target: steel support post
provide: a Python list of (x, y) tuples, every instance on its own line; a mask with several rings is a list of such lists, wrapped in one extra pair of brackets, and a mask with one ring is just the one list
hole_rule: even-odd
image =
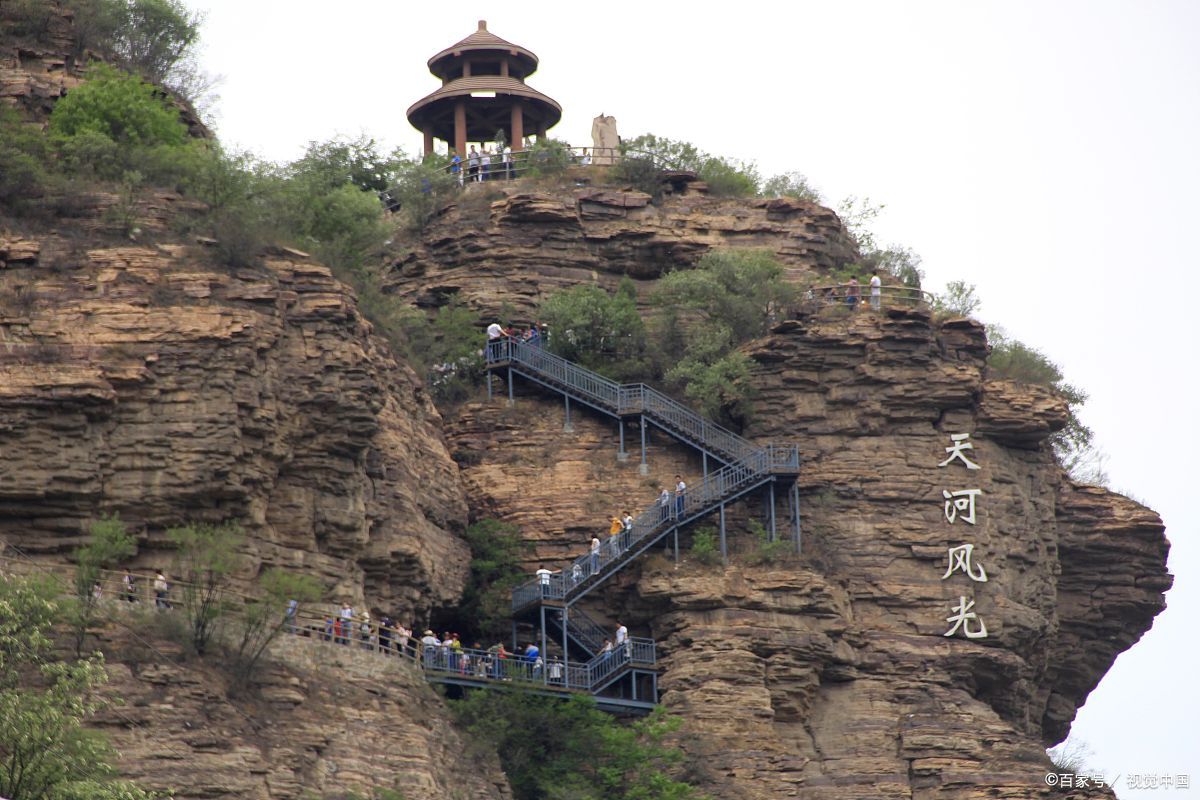
[(562, 647), (563, 651), (562, 655), (563, 665), (564, 685), (569, 687), (570, 672), (568, 668), (568, 631), (567, 633), (569, 607), (564, 606), (561, 613), (562, 627)]
[(619, 451), (617, 457), (619, 461), (626, 461), (628, 457), (625, 446), (625, 436), (624, 421), (618, 417), (619, 441)]
[(708, 458), (706, 452), (702, 451), (703, 476), (707, 479), (708, 473)]
[(565, 421), (563, 431), (569, 433), (574, 432), (574, 430), (571, 413), (571, 404), (569, 395), (564, 394), (565, 412)]
[(719, 518), (720, 536), (720, 547), (723, 564), (728, 565), (728, 558), (726, 536), (725, 506), (723, 502), (720, 506)]
[(507, 371), (508, 404), (510, 407), (514, 405), (513, 382), (513, 372), (510, 366)]
[(544, 604), (539, 607), (540, 613), (540, 655), (543, 665), (541, 678), (544, 684), (547, 682), (548, 669), (546, 667), (548, 660), (547, 640), (546, 631), (546, 610)]
[(487, 372), (487, 389), (488, 399), (490, 403), (493, 399), (493, 374), (490, 368)]
[(798, 491), (798, 480), (793, 484), (792, 491), (792, 501), (794, 513), (794, 536), (795, 550), (798, 555), (801, 551), (801, 526), (800, 511)]
[(776, 542), (777, 535), (776, 531), (775, 484), (773, 480), (769, 484), (769, 542)]
[(674, 560), (677, 565), (679, 562), (679, 547), (678, 526), (676, 526), (673, 531), (674, 547)]
[(512, 623), (512, 638), (513, 652), (516, 653), (518, 645), (517, 634), (517, 623), (515, 618)]
[(639, 473), (643, 475), (648, 475), (648, 467), (646, 453), (646, 425), (645, 414), (639, 415), (640, 425), (641, 461), (639, 467)]

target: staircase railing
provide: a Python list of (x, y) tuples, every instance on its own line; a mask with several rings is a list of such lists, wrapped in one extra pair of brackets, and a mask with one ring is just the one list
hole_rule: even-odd
[[(601, 626), (579, 608), (575, 606), (567, 616), (567, 630), (569, 635), (593, 657), (601, 653), (605, 641), (610, 639), (610, 631)], [(628, 637), (627, 641), (634, 650), (634, 660), (640, 663), (655, 664), (655, 642), (651, 639)]]
[(506, 337), (489, 341), (486, 351), (487, 363), (511, 362), (527, 368), (541, 378), (584, 401), (618, 415), (643, 414), (681, 438), (701, 446), (726, 462), (742, 459), (761, 448), (757, 445), (711, 421), (659, 391), (645, 384), (619, 384), (594, 372), (532, 344)]
[(798, 450), (794, 447), (768, 446), (713, 473), (680, 496), (673, 496), (667, 504), (653, 503), (638, 515), (631, 528), (601, 542), (599, 550), (578, 557), (563, 571), (540, 576), (513, 589), (513, 609), (517, 610), (541, 600), (564, 600), (573, 593), (582, 590), (593, 577), (614, 571), (676, 526), (709, 513), (730, 499), (772, 478), (776, 469), (798, 469)]

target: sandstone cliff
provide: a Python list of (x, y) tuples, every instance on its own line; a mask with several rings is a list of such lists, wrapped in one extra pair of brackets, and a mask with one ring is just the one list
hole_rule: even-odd
[(611, 289), (627, 274), (643, 290), (668, 270), (688, 267), (714, 247), (753, 247), (773, 250), (789, 271), (798, 274), (831, 268), (851, 260), (854, 247), (834, 212), (810, 202), (786, 199), (744, 201), (708, 197), (701, 194), (668, 195), (658, 204), (642, 192), (568, 186), (560, 189), (496, 188), (490, 184), (476, 184), (433, 220), (414, 248), (393, 266), (386, 285), (396, 296), (424, 307), (441, 306), (456, 297), (488, 319), (532, 319), (540, 302), (553, 291), (583, 283), (596, 283)]
[[(1043, 389), (986, 378), (984, 330), (971, 320), (934, 321), (925, 309), (846, 315), (840, 309), (778, 324), (770, 336), (750, 346), (759, 393), (751, 436), (800, 442), (804, 556), (799, 561), (756, 565), (749, 558), (753, 545), (744, 529), (734, 534), (735, 562), (725, 570), (651, 556), (588, 609), (601, 620), (622, 620), (658, 641), (665, 656), (663, 704), (688, 720), (682, 743), (704, 769), (705, 788), (721, 798), (955, 798), (1065, 796), (1043, 782), (1049, 764), (1043, 749), (1064, 737), (1077, 709), (1117, 656), (1148, 629), (1170, 585), (1162, 523), (1153, 512), (1104, 489), (1076, 485), (1064, 477), (1045, 441), (1067, 419), (1064, 402)], [(698, 480), (699, 459), (665, 439), (652, 441), (649, 477), (638, 474), (636, 450), (628, 463), (617, 462), (616, 424), (576, 413), (573, 432), (563, 432), (563, 407), (529, 389), (510, 407), (472, 403), (447, 421), (475, 513), (517, 521), (533, 544), (530, 567), (577, 556), (614, 511), (634, 502), (644, 506), (675, 471)], [(980, 489), (975, 525), (947, 522), (943, 490)], [(961, 595), (972, 601), (987, 638), (944, 637)], [(953, 546), (973, 545), (973, 568), (985, 567), (987, 582), (975, 582), (960, 569), (944, 580)], [(958, 460), (939, 469), (954, 433), (970, 433), (972, 471)], [(735, 521), (762, 511), (756, 499), (731, 514)], [(1112, 796), (1092, 787), (1077, 796)]]
[(465, 576), (466, 549), (458, 537), (467, 513), (456, 469), (441, 439), (439, 416), (415, 375), (388, 352), (355, 310), (353, 297), (323, 266), (293, 256), (268, 258), (260, 268), (223, 272), (180, 244), (82, 248), (58, 235), (26, 240), (0, 240), (0, 283), (0, 403), (5, 413), (0, 435), (0, 537), (36, 554), (64, 553), (78, 544), (89, 520), (113, 511), (139, 532), (141, 566), (169, 566), (170, 553), (162, 549), (164, 529), (187, 520), (238, 520), (246, 528), (251, 573), (271, 564), (305, 570), (319, 577), (332, 596), (418, 616), (457, 599)]
[(101, 644), (107, 654), (111, 686), (126, 702), (107, 711), (97, 720), (120, 754), (120, 771), (146, 787), (173, 792), (176, 798), (237, 798), (241, 800), (309, 800), (313, 798), (371, 797), (376, 790), (393, 789), (410, 798), (504, 800), (512, 795), (495, 759), (475, 748), (451, 725), (449, 711), (410, 660), (391, 659), (297, 637), (285, 637), (273, 649), (277, 661), (265, 667), (251, 687), (238, 687), (236, 699), (230, 699), (229, 678), (209, 662), (192, 660), (167, 641), (145, 633), (160, 622), (135, 619), (132, 627), (113, 626), (102, 631)]

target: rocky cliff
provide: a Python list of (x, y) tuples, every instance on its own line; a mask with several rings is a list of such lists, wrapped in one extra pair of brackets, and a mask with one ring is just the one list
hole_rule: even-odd
[[(798, 441), (802, 452), (801, 501), (804, 555), (797, 561), (757, 562), (750, 534), (734, 522), (734, 562), (726, 569), (652, 556), (592, 604), (591, 614), (655, 638), (666, 655), (662, 702), (687, 720), (683, 745), (704, 768), (705, 787), (719, 798), (955, 798), (1065, 796), (1043, 782), (1049, 765), (1043, 749), (1064, 737), (1077, 709), (1117, 656), (1148, 629), (1172, 580), (1165, 570), (1167, 545), (1158, 516), (1124, 497), (1065, 478), (1046, 442), (1066, 421), (1066, 405), (1046, 390), (987, 378), (983, 327), (969, 320), (936, 321), (923, 308), (848, 315), (840, 307), (786, 322), (749, 348), (759, 392), (751, 436)], [(447, 421), (475, 512), (519, 522), (535, 546), (531, 562), (552, 564), (577, 554), (614, 511), (634, 502), (644, 507), (675, 471), (698, 481), (699, 460), (666, 439), (652, 441), (649, 477), (617, 459), (616, 424), (577, 415), (572, 432), (563, 432), (563, 407), (528, 390), (513, 407), (469, 405)], [(755, 499), (734, 511), (734, 521), (762, 511)], [(965, 496), (976, 502), (971, 523), (954, 503)], [(971, 447), (945, 465), (959, 433)], [(1091, 786), (1077, 796), (1112, 796)]]
[(853, 245), (834, 212), (811, 202), (787, 199), (735, 200), (714, 198), (697, 191), (669, 194), (654, 204), (646, 193), (568, 184), (559, 188), (497, 187), (493, 184), (474, 184), (433, 220), (409, 253), (392, 266), (386, 286), (399, 297), (423, 307), (440, 306), (456, 298), (490, 319), (532, 319), (540, 302), (557, 289), (592, 282), (611, 289), (626, 275), (643, 291), (668, 270), (687, 268), (713, 247), (769, 248), (792, 273), (815, 272), (845, 263), (853, 257)]

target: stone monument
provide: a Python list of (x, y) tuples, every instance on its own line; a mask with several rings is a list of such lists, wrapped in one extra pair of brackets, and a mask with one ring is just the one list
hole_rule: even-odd
[(619, 155), (619, 147), (620, 141), (617, 131), (615, 117), (607, 116), (602, 114), (594, 118), (592, 126), (592, 163), (598, 165), (610, 165), (614, 163)]

